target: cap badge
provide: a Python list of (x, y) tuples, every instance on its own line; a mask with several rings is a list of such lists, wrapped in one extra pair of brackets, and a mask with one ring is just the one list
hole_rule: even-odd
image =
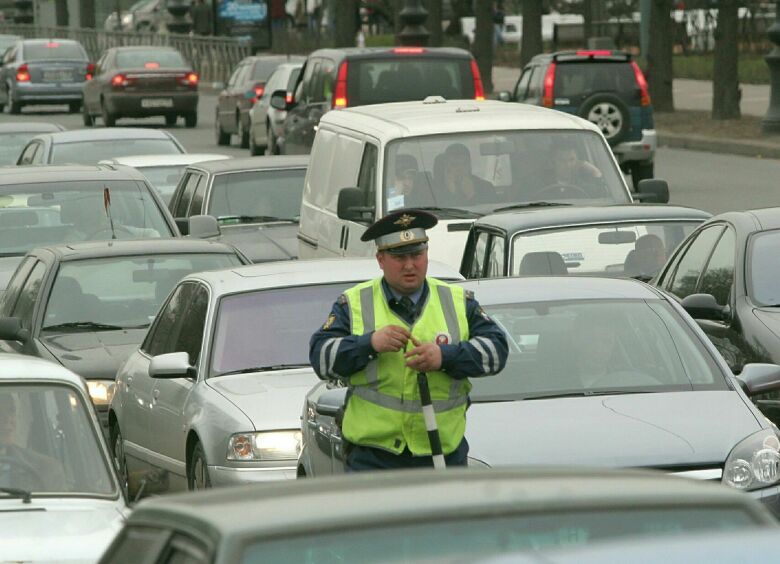
[(399, 219), (394, 222), (394, 224), (399, 225), (405, 228), (409, 227), (414, 221), (415, 217), (411, 215), (407, 214), (403, 214)]
[(414, 237), (413, 233), (408, 230), (406, 230), (400, 233), (400, 239), (403, 241), (411, 241)]

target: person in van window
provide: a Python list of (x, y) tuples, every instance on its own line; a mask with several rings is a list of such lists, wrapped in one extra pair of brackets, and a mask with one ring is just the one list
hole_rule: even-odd
[(553, 148), (553, 172), (554, 180), (548, 184), (558, 184), (576, 186), (581, 186), (594, 180), (602, 178), (602, 174), (600, 170), (587, 160), (580, 159), (575, 148), (566, 144), (556, 144)]
[(394, 179), (388, 189), (388, 210), (392, 210), (410, 205), (409, 201), (414, 187), (415, 180), (419, 172), (418, 162), (416, 158), (407, 154), (401, 154), (396, 156), (394, 171)]
[(469, 149), (463, 143), (453, 143), (446, 148), (443, 154), (438, 156), (434, 162), (434, 178), (437, 183), (437, 197), (440, 205), (451, 205), (456, 207), (490, 202), (495, 199), (495, 190), (490, 183), (472, 173), (471, 156)]

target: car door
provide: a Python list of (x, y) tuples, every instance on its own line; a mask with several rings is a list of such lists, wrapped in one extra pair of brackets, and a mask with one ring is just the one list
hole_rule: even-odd
[(541, 105), (543, 92), (543, 79), (546, 66), (541, 65), (531, 67), (531, 74), (529, 78), (527, 91), (522, 102), (533, 105)]
[(523, 71), (516, 84), (515, 89), (512, 95), (512, 100), (518, 102), (525, 102), (528, 87), (534, 66), (528, 66)]
[(35, 263), (12, 301), (13, 294), (7, 302), (7, 308), (4, 313), (3, 317), (15, 317), (19, 319), (22, 328), (29, 331), (30, 337), (26, 342), (10, 341), (0, 341), (0, 350), (36, 356), (39, 350), (35, 339), (37, 333), (35, 325), (36, 314), (40, 309), (39, 302), (46, 279), (47, 270), (46, 264), (38, 259)]
[(331, 109), (331, 104), (335, 80), (335, 62), (329, 59), (321, 59), (316, 66), (310, 85), (310, 96), (304, 117), (304, 123), (302, 127), (302, 145), (299, 150), (302, 155), (310, 152), (322, 116)]
[(200, 361), (209, 302), (209, 291), (202, 283), (186, 282), (181, 285), (182, 294), (181, 299), (186, 302), (179, 321), (170, 333), (170, 352), (188, 352), (190, 364), (195, 367), (198, 373), (197, 378), (156, 379), (152, 397), (153, 408), (150, 420), (152, 447), (154, 454), (153, 464), (176, 475), (170, 477), (169, 484), (171, 490), (186, 490), (186, 440), (187, 436), (186, 421), (189, 410), (198, 410), (200, 406), (188, 404), (188, 400), (197, 382), (202, 380)]
[(9, 92), (8, 87), (10, 74), (12, 71), (11, 66), (15, 60), (18, 47), (15, 46), (7, 50), (3, 57), (3, 63), (0, 69), (0, 103), (6, 106), (9, 102)]
[(187, 235), (189, 231), (188, 212), (194, 195), (199, 184), (205, 181), (203, 173), (196, 171), (191, 171), (182, 179), (183, 185), (183, 189), (176, 194), (171, 206), (171, 210), (174, 216), (177, 225), (182, 235)]
[(29, 165), (33, 164), (33, 160), (37, 151), (38, 151), (40, 143), (36, 141), (32, 141), (26, 145), (21, 154), (17, 162), (17, 165)]
[(242, 76), (246, 73), (247, 67), (247, 61), (241, 61), (238, 66), (231, 76), (224, 90), (221, 91), (218, 97), (218, 105), (217, 118), (223, 131), (227, 133), (236, 133), (235, 106), (235, 95)]
[(306, 63), (300, 85), (299, 94), (296, 87), (295, 105), (287, 113), (285, 123), (284, 154), (304, 154), (309, 152), (308, 148), (312, 144), (306, 145), (305, 140), (310, 112), (309, 107), (314, 96), (315, 86), (321, 63), (320, 58), (312, 58)]

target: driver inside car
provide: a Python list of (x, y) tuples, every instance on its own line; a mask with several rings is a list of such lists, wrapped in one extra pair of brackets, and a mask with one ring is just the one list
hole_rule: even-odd
[(553, 180), (548, 184), (562, 186), (584, 187), (596, 180), (602, 178), (602, 172), (595, 166), (586, 160), (580, 159), (575, 148), (568, 145), (556, 145), (553, 149), (552, 155), (553, 169)]

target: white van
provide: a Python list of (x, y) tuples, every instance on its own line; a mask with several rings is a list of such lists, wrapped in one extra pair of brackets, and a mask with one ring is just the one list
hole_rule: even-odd
[[(373, 221), (389, 212), (403, 207), (429, 210), (440, 218), (439, 224), (429, 232), (429, 258), (459, 267), (468, 231), (475, 218), (500, 209), (556, 205), (603, 205), (632, 202), (632, 197), (607, 142), (595, 124), (568, 114), (530, 105), (511, 105), (496, 101), (448, 100), (433, 96), (421, 102), (407, 102), (350, 108), (323, 115), (314, 141), (304, 187), (299, 230), (299, 257), (370, 256), (376, 251), (373, 243), (362, 242), (359, 237)], [(639, 200), (668, 202), (668, 187), (664, 181), (646, 180), (640, 186)]]

